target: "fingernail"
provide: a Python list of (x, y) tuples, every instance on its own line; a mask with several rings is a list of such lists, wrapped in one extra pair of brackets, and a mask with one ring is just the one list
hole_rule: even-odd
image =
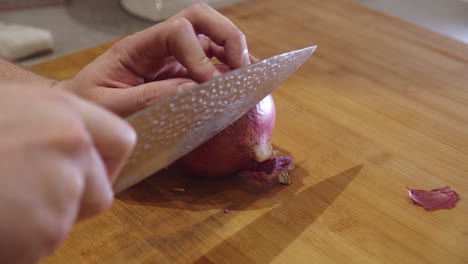
[(244, 66), (251, 64), (250, 59), (249, 53), (248, 50), (245, 50), (243, 53), (243, 60)]
[(196, 86), (198, 84), (195, 82), (187, 82), (180, 84), (177, 88), (177, 93), (181, 93), (185, 91), (189, 90)]
[(216, 71), (213, 71), (212, 78), (214, 78), (220, 76), (221, 74), (218, 70), (214, 70)]
[(255, 63), (260, 61), (261, 60), (253, 56), (250, 56), (249, 54), (249, 56), (251, 60), (251, 62)]

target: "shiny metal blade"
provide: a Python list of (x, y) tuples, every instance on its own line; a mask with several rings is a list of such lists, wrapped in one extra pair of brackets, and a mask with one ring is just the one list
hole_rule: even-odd
[(158, 171), (168, 166), (173, 162), (205, 142), (242, 116), (284, 81), (304, 63), (315, 50), (317, 46), (314, 46), (281, 54), (229, 72), (199, 85), (188, 91), (162, 101), (129, 117), (128, 122), (136, 129), (138, 136), (138, 142), (132, 155), (114, 183), (113, 188), (116, 193), (126, 189)]

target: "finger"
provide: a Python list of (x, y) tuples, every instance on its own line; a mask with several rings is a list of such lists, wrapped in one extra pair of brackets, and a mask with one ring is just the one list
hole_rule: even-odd
[(143, 76), (146, 76), (152, 72), (153, 65), (162, 58), (173, 56), (184, 66), (191, 77), (198, 82), (206, 81), (219, 74), (206, 55), (199, 42), (191, 23), (187, 19), (179, 18), (177, 19), (171, 19), (161, 23), (123, 39), (115, 45), (112, 48), (107, 56), (120, 58), (120, 62), (129, 68)]
[(215, 64), (215, 66), (218, 70), (219, 71), (222, 73), (226, 73), (232, 70), (232, 69), (229, 65), (223, 64)]
[[(199, 37), (201, 46), (205, 50), (205, 54), (210, 58), (215, 57), (223, 64), (213, 64), (221, 74), (232, 70), (232, 67), (229, 66), (225, 60), (224, 55), (224, 49), (218, 46), (206, 37), (205, 36)], [(187, 72), (186, 68), (181, 65), (177, 60), (168, 58), (166, 64), (158, 73), (155, 78), (148, 81), (157, 81), (164, 80), (172, 78), (187, 78)], [(249, 57), (251, 63), (255, 63), (261, 60), (251, 55)]]
[(168, 48), (172, 51), (173, 55), (180, 63), (186, 67), (189, 75), (195, 80), (201, 82), (208, 80), (220, 74), (213, 65), (200, 44), (193, 28), (189, 21), (185, 19), (176, 19), (171, 22), (171, 27), (178, 31), (179, 34), (174, 34), (167, 32)]
[[(60, 171), (53, 174), (60, 176), (53, 179), (55, 182), (55, 186), (61, 186), (60, 191), (54, 193), (62, 196), (62, 200), (67, 199), (72, 199), (65, 203), (69, 210), (77, 210), (72, 213), (74, 221), (89, 217), (105, 210), (111, 205), (113, 198), (113, 193), (107, 171), (104, 163), (96, 148), (96, 139), (91, 131), (89, 124), (83, 117), (80, 100), (68, 94), (66, 97), (71, 99), (67, 102), (68, 106), (64, 111), (71, 110), (75, 115), (65, 117), (69, 120), (74, 120), (65, 128), (70, 130), (58, 142), (64, 145), (59, 145), (60, 155), (65, 160), (56, 159), (60, 161), (56, 167)], [(65, 179), (61, 175), (69, 175)], [(64, 150), (67, 155), (63, 155)]]
[[(155, 67), (161, 69), (150, 78), (146, 78), (147, 81), (156, 81), (163, 80), (171, 78), (186, 77), (188, 73), (186, 68), (181, 64), (173, 57), (165, 58), (164, 66), (158, 65)], [(199, 40), (201, 46), (204, 51), (206, 56), (210, 59), (215, 57), (220, 62), (224, 64), (228, 64), (224, 55), (224, 48), (219, 46), (213, 42), (207, 37), (201, 34), (197, 36)]]
[(260, 61), (261, 60), (251, 55), (249, 55), (249, 58), (251, 63), (255, 63)]
[(245, 35), (227, 18), (205, 3), (203, 2), (199, 2), (183, 10), (174, 16), (174, 18), (184, 18), (190, 21), (197, 33), (206, 35), (207, 36), (218, 45), (224, 47), (226, 58), (229, 65), (234, 68), (238, 68), (250, 64), (249, 55)]
[(106, 110), (80, 98), (67, 94), (69, 108), (77, 113), (81, 121), (81, 125), (77, 127), (70, 127), (74, 133), (71, 133), (78, 135), (78, 141), (79, 145), (74, 144), (72, 147), (77, 155), (75, 158), (84, 178), (84, 186), (81, 197), (78, 219), (82, 219), (103, 211), (111, 206), (113, 199), (113, 192), (111, 184), (124, 164), (136, 142), (136, 134), (129, 124), (124, 120)]
[(166, 61), (163, 67), (161, 67), (160, 71), (151, 79), (147, 79), (146, 82), (153, 81), (157, 81), (164, 80), (172, 78), (185, 77), (187, 77), (188, 73), (187, 69), (181, 64), (173, 57), (169, 57), (164, 60)]
[(224, 64), (228, 64), (228, 62), (225, 56), (224, 49), (223, 47), (219, 46), (204, 35), (203, 34), (199, 34), (198, 36), (200, 44), (205, 52), (206, 56), (211, 59), (214, 57)]
[(84, 162), (86, 170), (84, 171), (85, 183), (85, 188), (82, 197), (78, 216), (78, 220), (84, 219), (104, 211), (110, 207), (112, 203), (114, 194), (111, 185), (109, 177), (108, 179), (106, 168), (101, 160), (100, 155), (95, 148), (92, 148), (86, 156)]
[[(225, 56), (224, 49), (223, 47), (219, 46), (210, 39), (204, 35), (199, 33), (198, 37), (200, 42), (200, 44), (204, 50), (206, 55), (211, 59), (211, 58), (216, 57), (220, 62), (224, 64), (228, 64), (227, 60)], [(249, 53), (249, 58), (250, 64), (257, 62), (261, 60), (259, 59), (254, 56), (250, 54)]]
[[(85, 126), (92, 138), (94, 145), (98, 152), (100, 157), (104, 163), (110, 183), (112, 182), (120, 171), (130, 154), (136, 142), (136, 134), (132, 127), (127, 122), (116, 115), (94, 104), (77, 98), (74, 98), (77, 109), (85, 125)], [(117, 91), (121, 89), (114, 89)]]
[(173, 78), (173, 79), (151, 82), (133, 87), (130, 89), (111, 89), (103, 88), (102, 93), (105, 95), (101, 98), (105, 99), (105, 102), (100, 102), (102, 105), (121, 116), (125, 117), (138, 111), (148, 107), (168, 97), (170, 97), (192, 88), (198, 84), (189, 79), (183, 78)]
[(173, 56), (186, 68), (191, 78), (199, 82), (203, 82), (219, 74), (204, 52), (198, 40), (196, 33), (204, 34), (218, 45), (223, 47), (227, 63), (234, 69), (250, 63), (246, 42), (243, 33), (229, 20), (205, 4), (201, 3), (192, 6), (168, 20), (125, 38), (114, 45), (107, 55), (113, 58), (118, 57), (121, 64), (142, 76), (147, 76), (153, 74), (154, 64), (162, 58)]

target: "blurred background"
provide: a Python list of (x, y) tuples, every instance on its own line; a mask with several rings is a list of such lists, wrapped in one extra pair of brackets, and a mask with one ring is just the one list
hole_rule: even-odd
[[(0, 55), (16, 61), (24, 65), (29, 65), (119, 38), (145, 28), (166, 18), (194, 1), (191, 0), (67, 0), (1, 0), (0, 5)], [(464, 42), (468, 44), (468, 0), (353, 0), (361, 4), (433, 30)], [(239, 0), (207, 0), (208, 3), (217, 8), (233, 4)]]

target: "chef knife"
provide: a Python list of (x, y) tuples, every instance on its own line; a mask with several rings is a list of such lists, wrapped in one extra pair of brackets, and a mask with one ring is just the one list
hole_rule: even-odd
[(316, 46), (306, 48), (285, 53), (236, 69), (198, 85), (194, 88), (164, 100), (132, 115), (127, 120), (137, 131), (138, 141), (132, 154), (113, 185), (114, 192), (118, 193), (130, 187), (169, 165), (205, 142), (239, 118), (270, 93), (291, 75), (306, 61), (315, 50)]

